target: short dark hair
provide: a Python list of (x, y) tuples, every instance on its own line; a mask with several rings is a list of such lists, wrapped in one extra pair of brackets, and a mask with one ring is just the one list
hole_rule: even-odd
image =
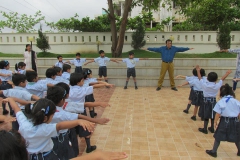
[(63, 72), (67, 72), (68, 69), (71, 69), (71, 65), (67, 64), (63, 64)]
[(172, 44), (172, 40), (171, 39), (167, 39), (165, 43), (167, 44), (167, 42), (171, 42)]
[(226, 83), (226, 84), (221, 86), (220, 91), (220, 97), (223, 97), (229, 95), (233, 96), (235, 99), (235, 94), (231, 86), (228, 86), (230, 85)]
[(194, 76), (198, 76), (197, 73), (197, 71), (195, 67), (192, 71), (192, 73)]
[(19, 86), (19, 85), (22, 81), (24, 83), (26, 80), (27, 79), (25, 75), (21, 74), (14, 74), (12, 77), (12, 82), (13, 82), (15, 86)]
[(134, 53), (135, 52), (131, 51), (130, 50), (129, 55), (134, 55)]
[(23, 62), (18, 62), (20, 63), (16, 63), (15, 66), (15, 70), (19, 70), (18, 69), (23, 67), (27, 65)]
[(89, 74), (90, 75), (92, 72), (92, 70), (88, 68), (84, 68), (86, 69), (83, 69), (83, 76), (85, 80)]
[(218, 78), (218, 77), (217, 73), (213, 72), (210, 72), (207, 77), (207, 80), (210, 82), (216, 82)]
[(49, 68), (46, 70), (46, 74), (45, 74), (47, 78), (53, 78), (51, 77), (57, 75), (57, 73), (55, 69), (53, 68)]
[(9, 65), (9, 62), (6, 60), (2, 60), (4, 61), (0, 61), (0, 69), (3, 69)]
[(33, 82), (33, 79), (36, 79), (38, 75), (37, 72), (33, 71), (27, 71), (26, 73), (26, 77), (28, 82)]
[(53, 101), (55, 105), (59, 104), (59, 103), (61, 100), (66, 98), (66, 90), (65, 92), (64, 88), (57, 86), (52, 86), (54, 87), (49, 87), (47, 91), (47, 96), (46, 98), (52, 101), (52, 103)]
[(76, 52), (76, 56), (80, 56), (82, 55), (78, 52), (77, 54)]
[(69, 94), (70, 89), (69, 85), (63, 82), (59, 82), (61, 83), (58, 83), (54, 86), (58, 86), (63, 88), (64, 90), (65, 88), (66, 94)]
[(62, 68), (58, 67), (57, 68), (55, 65), (54, 70), (58, 73), (62, 71)]
[(1, 130), (0, 133), (0, 140), (1, 144), (0, 151), (0, 159), (5, 160), (28, 160), (28, 152), (26, 148), (27, 146), (26, 142), (19, 132), (14, 130), (7, 131), (3, 130)]
[(57, 58), (58, 59), (62, 57), (62, 55), (58, 55)]
[(56, 105), (50, 100), (45, 98), (41, 98), (33, 104), (33, 108), (32, 106), (31, 108), (32, 104), (28, 104), (25, 106), (25, 110), (26, 114), (28, 114), (30, 118), (34, 125), (35, 126), (44, 123), (44, 119), (46, 115), (48, 120), (49, 119), (51, 115), (55, 113), (56, 109)]
[(73, 86), (78, 84), (76, 83), (78, 83), (84, 78), (82, 74), (78, 73), (72, 73), (70, 76), (70, 85)]
[(101, 50), (100, 49), (99, 54), (104, 53), (104, 52), (105, 51)]
[(202, 77), (206, 75), (205, 71), (202, 67), (200, 70), (200, 73)]

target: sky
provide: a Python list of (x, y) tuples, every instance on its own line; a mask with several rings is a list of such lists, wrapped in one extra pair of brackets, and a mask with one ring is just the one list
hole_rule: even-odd
[[(43, 16), (45, 16), (45, 20), (48, 22), (56, 22), (60, 19), (73, 17), (76, 13), (78, 14), (80, 19), (84, 17), (88, 16), (93, 19), (96, 15), (101, 15), (102, 13), (102, 8), (107, 8), (107, 0), (0, 0), (0, 10), (6, 12), (11, 12), (11, 11), (20, 13), (21, 14), (33, 15), (39, 10), (41, 11)], [(4, 29), (3, 32), (11, 32), (14, 30), (8, 29)], [(5, 19), (1, 16), (0, 14), (0, 21)]]

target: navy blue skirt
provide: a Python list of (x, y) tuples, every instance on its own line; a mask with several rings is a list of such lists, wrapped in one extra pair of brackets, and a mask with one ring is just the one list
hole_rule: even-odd
[(54, 144), (53, 150), (57, 155), (60, 160), (68, 160), (75, 157), (74, 151), (72, 145), (72, 143), (69, 138), (68, 132), (64, 133), (62, 133), (57, 137), (52, 138), (52, 140)]
[(215, 111), (214, 113), (213, 109), (216, 103), (216, 98), (212, 97), (204, 97), (203, 100), (203, 104), (200, 112), (202, 113), (199, 113), (201, 118), (208, 119), (214, 119), (215, 115)]
[(240, 123), (238, 118), (235, 118), (221, 117), (217, 128), (214, 134), (214, 138), (218, 141), (222, 141), (235, 142), (235, 143), (240, 141)]
[(94, 95), (92, 94), (88, 95), (85, 97), (85, 102), (95, 102)]
[(192, 104), (193, 105), (197, 106), (201, 106), (203, 102), (203, 91), (193, 91)]
[(192, 101), (194, 93), (193, 87), (192, 86), (190, 92), (189, 96), (189, 100), (191, 100)]

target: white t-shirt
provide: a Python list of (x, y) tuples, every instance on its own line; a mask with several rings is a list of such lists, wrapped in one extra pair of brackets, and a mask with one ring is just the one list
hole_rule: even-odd
[(123, 59), (123, 62), (127, 64), (127, 68), (134, 68), (136, 64), (136, 62), (139, 62), (139, 58), (134, 58), (132, 59), (127, 58)]
[(68, 99), (73, 102), (83, 102), (84, 104), (85, 100), (85, 97), (88, 95), (93, 94), (93, 86), (83, 87), (84, 86), (79, 86), (75, 85), (77, 86), (70, 86), (69, 98)]

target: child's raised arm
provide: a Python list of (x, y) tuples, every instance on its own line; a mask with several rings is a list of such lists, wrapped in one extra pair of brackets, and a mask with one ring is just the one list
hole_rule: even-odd
[(16, 121), (16, 118), (15, 117), (11, 117), (10, 115), (10, 117), (2, 115), (0, 115), (0, 122), (11, 122)]
[(13, 98), (5, 98), (7, 99), (3, 99), (3, 103), (5, 103), (9, 102), (11, 106), (15, 113), (16, 115), (17, 113), (17, 112), (21, 111), (20, 107), (18, 105), (14, 100)]
[(222, 81), (226, 79), (225, 78), (233, 71), (229, 70), (224, 74), (226, 75), (223, 75), (221, 79)]
[(111, 84), (107, 84), (109, 83), (105, 84), (97, 84), (93, 85), (93, 88), (97, 88), (106, 87), (113, 87), (115, 85)]
[(200, 65), (196, 65), (197, 75), (199, 80), (201, 80), (202, 79), (200, 71), (202, 69), (198, 66)]
[(177, 86), (180, 87), (190, 84), (189, 83), (189, 82), (186, 82), (180, 85)]
[(148, 60), (150, 58), (141, 58), (138, 60)]
[(99, 106), (103, 108), (104, 108), (108, 106), (110, 107), (110, 105), (106, 102), (85, 102), (84, 105), (84, 107), (91, 107), (89, 108), (93, 107), (97, 107)]
[(186, 76), (183, 75), (179, 75), (174, 78), (181, 78), (186, 79)]
[(110, 59), (110, 61), (117, 63), (119, 63), (118, 60), (114, 59)]
[(85, 129), (83, 130), (88, 130), (89, 132), (93, 132), (94, 128), (94, 123), (84, 120), (75, 120), (71, 121), (65, 121), (57, 123), (56, 128), (57, 131), (65, 129), (68, 129), (73, 128), (79, 125), (83, 127)]
[(93, 118), (83, 115), (79, 114), (78, 117), (78, 119), (88, 120), (87, 121), (99, 124), (103, 124), (101, 125), (108, 123), (110, 120), (107, 118)]

